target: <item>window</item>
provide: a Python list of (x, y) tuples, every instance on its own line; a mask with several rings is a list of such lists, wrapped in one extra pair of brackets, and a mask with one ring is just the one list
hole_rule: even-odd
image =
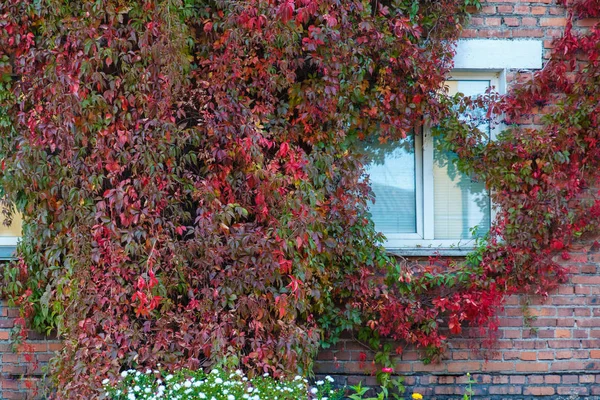
[(15, 213), (12, 219), (12, 224), (8, 227), (4, 225), (4, 218), (0, 216), (0, 260), (11, 259), (13, 255), (17, 242), (21, 235), (22, 220), (19, 214)]
[[(371, 166), (367, 169), (376, 198), (376, 202), (369, 207), (377, 230), (385, 234), (387, 241), (386, 245), (390, 250), (399, 249), (454, 250), (467, 249), (473, 246), (475, 238), (484, 235), (489, 229), (492, 216), (492, 209), (485, 185), (458, 171), (452, 161), (455, 155), (438, 151), (429, 129), (425, 128), (421, 135), (411, 136), (401, 143), (389, 144)], [(492, 85), (499, 91), (500, 73), (482, 72), (454, 72), (446, 83), (451, 94), (459, 92), (469, 96), (474, 96), (483, 93)], [(488, 131), (490, 138), (493, 134), (488, 124), (482, 124), (479, 129)]]

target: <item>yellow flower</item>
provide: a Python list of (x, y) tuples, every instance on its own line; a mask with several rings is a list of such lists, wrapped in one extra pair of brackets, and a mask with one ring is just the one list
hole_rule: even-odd
[(413, 393), (412, 395), (412, 399), (417, 400), (422, 400), (423, 398), (423, 396), (419, 393)]

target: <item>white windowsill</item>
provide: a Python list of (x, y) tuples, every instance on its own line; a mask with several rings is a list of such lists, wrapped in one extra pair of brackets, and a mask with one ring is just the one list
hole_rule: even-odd
[(386, 250), (390, 255), (409, 257), (426, 257), (440, 255), (438, 256), (451, 257), (463, 257), (475, 249), (472, 247), (456, 247), (452, 248), (442, 247), (407, 247), (405, 248), (386, 248)]

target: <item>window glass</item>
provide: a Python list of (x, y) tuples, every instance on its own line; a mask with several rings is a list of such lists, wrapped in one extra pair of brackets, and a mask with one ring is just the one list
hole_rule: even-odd
[(396, 144), (390, 144), (381, 149), (383, 159), (370, 165), (367, 169), (376, 198), (375, 203), (370, 205), (370, 211), (377, 230), (385, 234), (408, 233), (413, 233), (417, 232), (416, 221), (416, 173), (415, 162), (414, 139), (410, 137), (400, 145)]
[[(488, 195), (485, 189), (485, 185), (458, 171), (453, 161), (456, 156), (451, 153), (438, 151), (434, 145), (434, 159), (433, 170), (434, 188), (434, 239), (468, 239), (473, 238), (472, 229), (477, 226), (476, 236), (482, 236), (489, 230), (491, 209)], [(490, 80), (460, 80), (447, 82), (451, 95), (460, 92), (468, 96), (473, 96), (484, 93), (490, 86)], [(487, 131), (489, 137), (489, 124), (484, 123), (477, 126), (480, 130)]]

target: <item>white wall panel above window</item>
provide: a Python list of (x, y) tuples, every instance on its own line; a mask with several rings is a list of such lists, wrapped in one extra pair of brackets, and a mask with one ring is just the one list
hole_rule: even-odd
[(464, 39), (458, 41), (454, 63), (454, 69), (485, 70), (518, 69), (538, 69), (542, 68), (543, 58), (543, 40), (492, 39)]

